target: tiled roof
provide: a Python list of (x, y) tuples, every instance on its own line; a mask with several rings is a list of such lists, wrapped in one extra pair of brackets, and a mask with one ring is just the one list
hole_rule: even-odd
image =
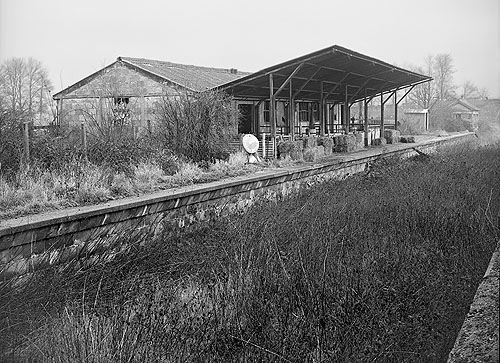
[(226, 69), (205, 67), (173, 63), (169, 62), (139, 58), (119, 57), (118, 59), (161, 77), (166, 80), (170, 81), (194, 91), (204, 91), (235, 80), (250, 74), (250, 73), (238, 71), (235, 69)]

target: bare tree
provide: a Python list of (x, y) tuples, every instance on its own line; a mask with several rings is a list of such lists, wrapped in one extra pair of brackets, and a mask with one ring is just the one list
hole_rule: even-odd
[[(409, 100), (417, 105), (422, 108), (427, 109), (431, 108), (436, 101), (436, 89), (434, 80), (429, 82), (426, 82), (416, 86), (413, 90), (408, 96)], [(434, 77), (434, 58), (431, 54), (424, 59), (425, 63), (423, 67), (412, 67), (415, 72), (423, 74), (429, 76)]]
[(5, 108), (21, 121), (32, 121), (36, 116), (42, 118), (50, 115), (50, 109), (52, 102), (48, 93), (52, 88), (47, 72), (40, 61), (32, 58), (13, 58), (4, 62), (0, 67), (0, 101)]
[(455, 96), (455, 91), (456, 87), (453, 80), (454, 69), (453, 60), (450, 54), (439, 54), (435, 56), (430, 55), (425, 58), (423, 66), (417, 67), (411, 67), (415, 72), (430, 76), (434, 80), (416, 86), (412, 92), (408, 96), (410, 101), (414, 103), (420, 107), (430, 109), (439, 100), (445, 100)]
[(463, 83), (460, 96), (463, 99), (471, 98), (479, 96), (479, 92), (477, 87), (472, 81), (468, 80), (467, 80)]
[(478, 94), (481, 99), (488, 99), (489, 93), (488, 89), (484, 88), (482, 88), (478, 90)]
[(450, 54), (439, 54), (434, 57), (433, 66), (433, 76), (435, 83), (436, 87), (437, 97), (440, 100), (445, 100), (455, 95), (455, 89), (456, 87), (453, 82), (453, 75), (455, 71), (453, 64), (453, 59)]

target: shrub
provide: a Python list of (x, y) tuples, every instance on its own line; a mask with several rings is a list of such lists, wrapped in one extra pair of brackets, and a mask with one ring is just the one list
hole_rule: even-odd
[(242, 151), (230, 154), (227, 161), (221, 160), (217, 160), (209, 165), (208, 169), (208, 173), (212, 173), (219, 178), (232, 175), (237, 175), (240, 171), (244, 170), (248, 158), (246, 152)]
[(191, 184), (202, 176), (202, 169), (197, 165), (193, 163), (184, 162), (180, 164), (178, 172), (172, 176), (171, 181), (176, 185), (187, 185)]
[(172, 149), (175, 154), (183, 156), (196, 162), (203, 161), (212, 161), (226, 157), (224, 149), (228, 141), (237, 133), (237, 111), (233, 105), (231, 98), (221, 91), (208, 91), (200, 93), (180, 93), (174, 96), (165, 96), (155, 110), (158, 127), (158, 137), (162, 144)]
[(83, 159), (84, 152), (81, 143), (80, 128), (72, 128), (66, 129), (60, 128), (56, 128), (46, 131), (42, 130), (34, 133), (31, 139), (31, 144), (30, 161), (32, 165), (35, 165), (44, 170), (52, 171), (55, 170), (62, 170), (68, 165), (79, 159)]
[(284, 141), (279, 143), (277, 147), (278, 147), (278, 155), (280, 159), (287, 159), (289, 158), (293, 160), (298, 160), (302, 159), (303, 153), (303, 140), (298, 140), (296, 141)]
[(0, 105), (0, 175), (6, 175), (11, 174), (18, 170), (20, 165), (23, 152), (22, 146), (23, 148), (22, 130), (20, 122), (13, 113), (6, 110)]
[(123, 173), (118, 173), (113, 176), (113, 179), (110, 187), (110, 191), (114, 194), (116, 195), (127, 196), (133, 193), (134, 188), (132, 183), (129, 177), (128, 177)]

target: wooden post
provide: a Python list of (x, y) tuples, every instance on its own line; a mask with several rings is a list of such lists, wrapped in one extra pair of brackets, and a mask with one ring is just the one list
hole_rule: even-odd
[(381, 138), (384, 137), (384, 106), (385, 104), (383, 100), (383, 95), (381, 92), (381, 109), (380, 114), (381, 118), (380, 123), (380, 136)]
[(100, 95), (98, 98), (98, 104), (96, 116), (96, 120), (99, 128), (100, 127), (102, 126), (102, 98)]
[(366, 96), (366, 90), (365, 90), (364, 109), (364, 122), (365, 136), (364, 134), (365, 142), (365, 146), (369, 146), (370, 142), (369, 128), (368, 121), (368, 100)]
[(324, 136), (326, 127), (324, 107), (324, 85), (322, 81), (320, 83), (320, 101), (319, 108), (320, 128), (320, 132), (321, 136)]
[(82, 143), (84, 159), (87, 160), (87, 144), (86, 129), (85, 124), (82, 120), (81, 125), (82, 139)]
[(40, 125), (42, 124), (43, 108), (43, 85), (44, 87), (43, 77), (41, 80), (40, 97), (39, 114), (39, 121)]
[[(144, 94), (140, 99), (141, 104), (140, 107), (141, 116), (140, 117), (140, 123), (137, 129), (143, 129), (144, 125), (145, 125), (146, 115), (146, 100)], [(137, 131), (134, 127), (134, 140), (137, 136)]]
[(273, 158), (276, 157), (276, 148), (274, 144), (275, 144), (276, 136), (276, 118), (275, 101), (274, 88), (273, 77), (273, 73), (269, 74), (269, 81), (270, 103), (270, 112), (271, 134), (271, 139), (273, 146)]
[(295, 124), (294, 113), (295, 115), (294, 108), (294, 104), (292, 84), (293, 79), (290, 79), (289, 90), (289, 108), (288, 106), (289, 114), (288, 116), (289, 120), (289, 124), (290, 128), (289, 132), (291, 136), (292, 140), (294, 140), (295, 132)]
[(58, 101), (58, 120), (59, 126), (63, 126), (63, 121), (64, 123), (63, 116), (63, 98), (61, 95), (61, 97)]
[(260, 124), (260, 117), (259, 108), (260, 103), (253, 105), (253, 115), (254, 133), (256, 137), (259, 137), (260, 135), (260, 127), (259, 122)]
[(141, 104), (140, 105), (140, 113), (141, 111), (140, 122), (141, 126), (143, 126), (145, 121), (145, 113), (146, 107), (145, 102), (146, 104), (145, 97), (146, 96), (141, 96), (140, 99)]
[(350, 104), (348, 103), (347, 111), (348, 127), (349, 125), (348, 129), (350, 133), (351, 129), (351, 125), (352, 127), (351, 118), (351, 113), (350, 111), (352, 104)]
[(397, 96), (397, 92), (395, 92), (394, 95), (394, 108), (395, 106), (394, 113), (394, 120), (395, 124), (394, 129), (397, 130), (398, 128), (398, 111)]
[(363, 111), (364, 113), (364, 106), (363, 108), (364, 103), (360, 101), (358, 103), (358, 114), (359, 120), (364, 120)]
[(265, 140), (266, 134), (264, 133), (262, 133), (262, 156), (264, 160), (266, 157), (266, 147)]
[(344, 133), (346, 133), (346, 135), (349, 131), (349, 127), (348, 108), (348, 97), (347, 90), (348, 92), (348, 87), (346, 84), (345, 89), (345, 95), (344, 112), (343, 116), (344, 128)]
[(30, 155), (29, 136), (29, 120), (28, 122), (24, 122), (23, 124), (24, 148), (24, 153), (25, 165), (27, 166), (29, 165)]

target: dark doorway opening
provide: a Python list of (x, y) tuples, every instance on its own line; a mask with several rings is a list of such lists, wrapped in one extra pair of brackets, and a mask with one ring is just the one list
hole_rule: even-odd
[(252, 105), (250, 104), (241, 104), (239, 105), (238, 106), (239, 113), (238, 132), (240, 134), (248, 134), (252, 132)]

